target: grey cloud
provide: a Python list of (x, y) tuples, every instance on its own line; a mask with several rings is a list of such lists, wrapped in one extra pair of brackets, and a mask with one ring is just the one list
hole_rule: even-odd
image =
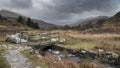
[[(6, 0), (1, 0), (0, 2), (0, 6), (3, 6), (4, 2), (5, 3), (8, 5), (4, 5), (4, 7), (8, 7), (7, 8), (20, 13), (24, 15), (30, 16), (30, 17), (43, 20), (56, 24), (61, 24), (73, 22), (78, 20), (81, 19), (89, 17), (92, 17), (101, 15), (105, 15), (109, 16), (114, 14), (119, 11), (120, 11), (120, 7), (119, 3), (120, 5), (120, 0), (8, 0), (4, 1)], [(19, 12), (18, 10), (19, 8)]]
[(118, 0), (113, 0), (115, 1), (111, 0), (52, 0), (52, 2), (56, 5), (49, 5), (46, 7), (50, 8), (50, 7), (55, 9), (55, 10), (59, 12), (72, 13), (80, 13), (86, 11), (94, 10), (107, 11), (111, 10), (116, 8), (118, 4), (116, 4)]
[[(43, 13), (44, 19), (49, 20), (53, 20), (54, 23), (55, 20), (64, 21), (64, 19), (67, 23), (67, 19), (69, 21), (71, 21), (71, 19), (76, 20), (74, 17), (75, 15), (79, 15), (83, 14), (85, 12), (93, 13), (94, 14), (92, 11), (99, 11), (97, 14), (99, 15), (99, 12), (101, 12), (100, 14), (103, 14), (101, 13), (105, 14), (105, 13), (107, 14), (112, 12), (118, 8), (118, 4), (120, 4), (117, 2), (120, 2), (120, 0), (49, 0), (51, 1), (50, 3), (46, 3), (42, 2), (41, 5), (42, 3), (43, 9), (39, 12), (42, 12), (41, 16)], [(82, 18), (80, 16), (78, 17)], [(109, 15), (111, 15), (110, 13)]]
[(32, 0), (10, 0), (10, 1), (9, 5), (14, 8), (31, 8), (33, 4)]

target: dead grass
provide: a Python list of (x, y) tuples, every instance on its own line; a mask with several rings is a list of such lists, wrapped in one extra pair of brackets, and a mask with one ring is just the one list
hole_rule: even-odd
[(60, 61), (54, 58), (55, 57), (48, 56), (50, 57), (46, 56), (48, 57), (43, 57), (40, 55), (32, 55), (27, 51), (26, 50), (21, 52), (21, 53), (27, 57), (34, 67), (39, 66), (41, 66), (43, 68), (79, 68), (79, 65), (75, 63), (74, 63), (71, 61), (66, 60)]
[(102, 48), (106, 50), (116, 51), (120, 53), (120, 41), (119, 43), (120, 39), (120, 35), (115, 33), (109, 33), (95, 34), (85, 33), (83, 32), (70, 30), (66, 31), (62, 30), (64, 31), (60, 30), (56, 30), (56, 31), (60, 31), (62, 35), (62, 37), (67, 39), (67, 42), (62, 45), (65, 45), (65, 47), (76, 49), (83, 48), (87, 50), (92, 49), (94, 49), (97, 48), (95, 49)]
[(22, 55), (23, 54), (30, 60), (28, 61), (32, 61), (30, 62), (35, 66), (33, 67), (37, 66), (41, 66), (43, 68), (106, 68), (104, 66), (94, 61), (87, 60), (82, 62), (83, 63), (78, 64), (73, 62), (69, 60), (63, 60), (61, 61), (55, 58), (56, 57), (49, 56), (43, 57), (40, 55), (31, 55), (28, 51), (24, 50), (26, 51), (22, 51)]
[(8, 34), (12, 34), (13, 32), (13, 34), (17, 32), (19, 32), (28, 28), (28, 27), (20, 24), (20, 23), (8, 21), (0, 21), (0, 41), (5, 41), (5, 36)]
[(113, 51), (118, 53), (119, 55), (120, 53), (120, 42), (118, 41), (102, 41), (98, 43), (97, 43), (95, 47), (93, 48), (96, 49), (103, 49), (107, 51)]
[(46, 61), (45, 62), (49, 65), (49, 68), (79, 68), (79, 65), (71, 61), (67, 60), (60, 61), (54, 58), (49, 56), (50, 57), (45, 57), (41, 58)]
[(60, 61), (54, 58), (55, 57), (48, 56), (46, 57), (39, 57), (41, 58), (37, 57), (37, 61), (42, 62), (46, 62), (44, 63), (48, 64), (49, 67), (47, 68), (105, 68), (105, 66), (103, 66), (103, 65), (98, 63), (98, 62), (88, 60), (83, 62), (79, 64), (73, 62), (68, 60), (64, 60)]
[(89, 61), (85, 61), (80, 64), (80, 68), (107, 68), (103, 65), (98, 63), (99, 62), (93, 61), (91, 61), (87, 60)]
[(75, 31), (69, 31), (64, 35), (70, 37), (73, 39), (76, 39), (90, 41), (95, 41), (99, 40), (103, 39), (102, 40), (107, 39), (111, 40), (109, 39), (114, 39), (120, 37), (120, 35), (118, 34), (112, 34), (108, 33), (100, 34), (96, 34), (84, 33), (86, 34)]

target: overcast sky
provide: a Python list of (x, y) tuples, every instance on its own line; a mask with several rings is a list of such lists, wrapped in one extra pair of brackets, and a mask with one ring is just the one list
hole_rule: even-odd
[(119, 10), (120, 12), (120, 0), (0, 0), (0, 9), (6, 9), (12, 11), (17, 12), (23, 15), (37, 19), (43, 20), (51, 23), (65, 25), (63, 24), (68, 24), (79, 20), (81, 19), (90, 18), (88, 17), (104, 16), (111, 16), (118, 12)]

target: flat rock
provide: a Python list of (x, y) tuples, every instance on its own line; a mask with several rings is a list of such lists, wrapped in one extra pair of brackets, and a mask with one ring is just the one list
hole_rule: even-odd
[(12, 59), (12, 62), (17, 62), (19, 60), (17, 59)]
[(42, 68), (39, 66), (35, 67), (38, 68)]

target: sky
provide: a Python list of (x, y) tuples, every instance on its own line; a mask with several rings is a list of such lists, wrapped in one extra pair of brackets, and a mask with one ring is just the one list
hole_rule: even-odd
[(36, 19), (42, 20), (47, 22), (50, 23), (61, 25), (70, 24), (79, 20), (93, 17), (100, 16), (111, 16), (120, 11), (120, 0), (0, 0), (0, 9), (4, 9), (16, 12), (25, 16), (30, 17)]

